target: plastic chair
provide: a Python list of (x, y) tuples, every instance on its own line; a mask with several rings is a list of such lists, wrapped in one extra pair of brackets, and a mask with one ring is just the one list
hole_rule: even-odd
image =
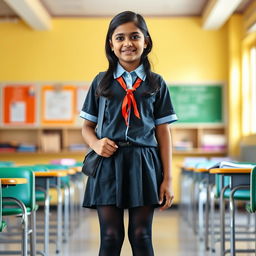
[(0, 161), (0, 167), (5, 167), (14, 166), (14, 162), (10, 161)]
[[(35, 202), (35, 179), (33, 171), (31, 169), (24, 167), (0, 167), (0, 177), (5, 178), (27, 178), (27, 184), (20, 184), (16, 186), (8, 186), (2, 190), (3, 202), (3, 207), (2, 212), (3, 216), (22, 216), (22, 221), (21, 225), (22, 229), (22, 249), (21, 247), (22, 256), (28, 256), (28, 236), (30, 233), (30, 255), (35, 256), (36, 254), (36, 227), (35, 229), (36, 221), (36, 211), (38, 207)], [(28, 223), (28, 216), (30, 216), (30, 230)], [(17, 253), (16, 251), (12, 253)], [(11, 252), (7, 252), (10, 254)]]
[[(36, 199), (36, 203), (43, 203), (44, 209), (44, 217), (42, 221), (43, 221), (43, 226), (44, 232), (40, 232), (40, 230), (37, 230), (37, 236), (44, 236), (44, 241), (37, 239), (38, 244), (39, 243), (44, 243), (44, 252), (47, 256), (49, 252), (49, 221), (50, 217), (49, 208), (50, 201), (49, 190), (49, 180), (44, 178), (38, 178), (35, 174), (35, 185), (36, 189), (35, 193)], [(25, 167), (29, 168), (34, 172), (46, 172), (49, 170), (45, 167), (33, 165), (29, 166), (22, 166)], [(42, 228), (42, 225), (38, 225), (38, 220), (37, 222), (37, 228)]]
[(246, 205), (246, 210), (250, 213), (255, 213), (256, 211), (256, 167), (254, 167), (251, 172), (250, 179), (250, 203)]
[(7, 226), (5, 221), (3, 221), (2, 216), (2, 194), (1, 179), (0, 181), (0, 232), (2, 232), (6, 227)]

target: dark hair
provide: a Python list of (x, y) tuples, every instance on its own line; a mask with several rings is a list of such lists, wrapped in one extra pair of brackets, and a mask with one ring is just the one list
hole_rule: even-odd
[(106, 37), (105, 46), (105, 51), (109, 64), (108, 70), (107, 70), (98, 87), (96, 93), (98, 96), (103, 95), (101, 96), (111, 97), (109, 87), (113, 78), (113, 74), (116, 69), (118, 63), (118, 59), (115, 54), (112, 50), (110, 45), (110, 41), (114, 32), (117, 27), (121, 25), (129, 22), (133, 22), (141, 31), (144, 35), (147, 46), (144, 50), (141, 57), (141, 64), (143, 64), (148, 82), (151, 89), (148, 93), (151, 94), (159, 89), (158, 83), (156, 83), (151, 71), (151, 67), (150, 63), (148, 59), (148, 54), (151, 52), (153, 44), (145, 21), (143, 17), (139, 14), (137, 14), (131, 11), (125, 11), (118, 14), (111, 20)]

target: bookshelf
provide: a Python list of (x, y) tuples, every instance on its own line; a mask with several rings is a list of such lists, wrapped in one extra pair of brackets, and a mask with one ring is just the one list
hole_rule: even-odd
[[(42, 126), (38, 127), (10, 126), (5, 126), (0, 128), (0, 145), (9, 145), (9, 147), (3, 148), (0, 147), (0, 154), (16, 153), (33, 154), (37, 155), (41, 153), (44, 154), (66, 153), (79, 154), (84, 153), (87, 149), (81, 134), (81, 126)], [(35, 150), (31, 151), (20, 151), (18, 145), (31, 145), (35, 146)]]
[(174, 125), (171, 127), (173, 144), (173, 153), (178, 155), (187, 154), (198, 154), (205, 155), (218, 154), (223, 155), (227, 154), (227, 144), (226, 127), (223, 125), (200, 125), (184, 125), (180, 126)]

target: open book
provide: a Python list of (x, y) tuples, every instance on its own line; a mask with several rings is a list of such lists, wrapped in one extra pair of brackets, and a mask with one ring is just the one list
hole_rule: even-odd
[(209, 169), (218, 168), (251, 168), (251, 169), (256, 166), (256, 161), (255, 163), (239, 162), (223, 161), (221, 162), (220, 162), (210, 167), (212, 168)]

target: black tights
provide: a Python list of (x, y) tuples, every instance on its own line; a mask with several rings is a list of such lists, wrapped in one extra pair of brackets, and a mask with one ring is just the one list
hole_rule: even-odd
[[(101, 240), (100, 247), (99, 256), (119, 256), (120, 254), (124, 238), (124, 210), (113, 206), (99, 206), (97, 208), (100, 225), (101, 235)], [(153, 256), (154, 254), (152, 243), (152, 238), (151, 231), (154, 209), (153, 207), (149, 206), (143, 206), (129, 209), (129, 216), (128, 235), (130, 243), (132, 248), (133, 256)]]

